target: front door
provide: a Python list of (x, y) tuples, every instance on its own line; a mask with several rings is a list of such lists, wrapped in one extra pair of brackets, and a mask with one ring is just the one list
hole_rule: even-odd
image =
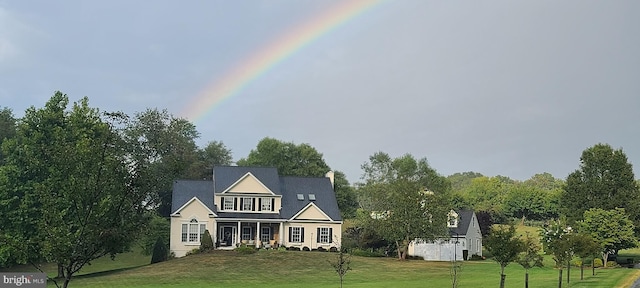
[(234, 226), (223, 226), (221, 227), (220, 228), (220, 234), (219, 232), (221, 246), (233, 246), (237, 241), (236, 237), (237, 232), (237, 228)]

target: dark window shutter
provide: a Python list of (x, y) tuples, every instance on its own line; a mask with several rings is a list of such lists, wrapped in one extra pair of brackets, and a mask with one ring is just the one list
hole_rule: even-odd
[(221, 197), (221, 201), (220, 210), (224, 210), (224, 197)]
[(256, 204), (255, 206), (256, 202), (256, 198), (252, 198), (252, 211), (256, 211), (257, 210), (256, 208)]
[(320, 241), (320, 228), (317, 228), (317, 243), (320, 243), (321, 239)]
[(269, 239), (272, 240), (274, 239), (273, 234), (273, 228), (270, 228), (269, 231)]
[(332, 228), (329, 228), (329, 243), (333, 243), (332, 238)]
[(275, 200), (273, 197), (271, 200), (271, 211), (274, 211), (275, 207)]
[(301, 232), (300, 232), (301, 234), (300, 241), (303, 242), (304, 242), (304, 227), (302, 227), (300, 228)]
[(288, 238), (289, 240), (287, 241), (291, 242), (293, 241), (292, 238), (292, 227), (289, 227), (289, 234)]
[(244, 210), (244, 204), (243, 206), (244, 202), (244, 198), (242, 197), (240, 197), (240, 198), (239, 202), (240, 200), (239, 206), (240, 210)]
[(258, 198), (258, 209), (255, 210), (261, 211), (262, 209), (262, 198)]
[(238, 200), (237, 202), (237, 197), (234, 197), (234, 210), (238, 210), (237, 204)]

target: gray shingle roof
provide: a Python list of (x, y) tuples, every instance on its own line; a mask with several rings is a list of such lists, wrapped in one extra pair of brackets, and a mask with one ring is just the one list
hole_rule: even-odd
[(215, 185), (215, 193), (221, 193), (242, 177), (249, 172), (273, 192), (278, 195), (280, 194), (279, 177), (276, 167), (255, 167), (233, 166), (215, 166), (213, 170)]
[(206, 205), (210, 209), (214, 212), (216, 212), (213, 200), (213, 181), (195, 180), (175, 180), (173, 184), (172, 203), (171, 213), (173, 214), (178, 209), (194, 197), (196, 197)]
[[(328, 178), (318, 177), (294, 177), (290, 176), (282, 177), (278, 176), (276, 168), (269, 167), (215, 166), (214, 171), (214, 181), (192, 180), (174, 180), (172, 199), (172, 213), (194, 197), (196, 197), (221, 218), (266, 219), (289, 219), (299, 212), (312, 201), (317, 206), (334, 221), (342, 221), (332, 184)], [(282, 195), (282, 207), (279, 214), (273, 214), (226, 212), (218, 212), (213, 202), (215, 193), (219, 193), (225, 190), (249, 171), (268, 188), (277, 195)], [(304, 194), (304, 201), (297, 200), (297, 194)], [(309, 200), (309, 194), (315, 194), (316, 201)]]
[[(282, 205), (281, 214), (283, 218), (288, 219), (295, 215), (303, 208), (307, 206), (310, 202), (314, 202), (317, 206), (333, 220), (338, 221), (342, 220), (333, 188), (329, 178), (301, 177), (288, 177), (280, 177), (280, 183), (282, 194)], [(308, 194), (315, 194), (317, 200), (313, 201), (309, 200)], [(297, 200), (297, 194), (303, 194), (304, 200)]]
[(471, 224), (471, 220), (474, 213), (472, 210), (460, 210), (455, 212), (459, 213), (458, 214), (458, 226), (455, 228), (450, 228), (450, 234), (451, 236), (460, 235), (466, 235)]

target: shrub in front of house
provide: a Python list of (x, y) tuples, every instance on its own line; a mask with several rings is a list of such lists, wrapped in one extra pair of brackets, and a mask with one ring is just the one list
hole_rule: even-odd
[(329, 252), (338, 252), (338, 251), (337, 247), (330, 247)]
[(161, 237), (158, 237), (157, 240), (154, 245), (153, 250), (151, 261), (151, 264), (166, 261), (168, 257), (168, 250), (165, 243)]
[(205, 230), (202, 239), (200, 246), (200, 248), (201, 252), (205, 252), (208, 251), (213, 250), (214, 246), (212, 238), (208, 230)]
[(242, 245), (234, 249), (236, 251), (241, 254), (247, 255), (248, 254), (252, 254), (256, 253), (256, 248), (252, 246), (246, 245)]
[(486, 259), (485, 257), (475, 254), (473, 254), (469, 260), (472, 261), (481, 261)]
[(608, 268), (612, 268), (619, 267), (618, 263), (615, 261), (607, 261), (606, 266)]
[(195, 248), (191, 250), (186, 253), (185, 256), (193, 255), (198, 254), (202, 253), (200, 252), (202, 251), (198, 248)]
[(302, 251), (310, 251), (310, 248), (306, 246), (305, 245), (302, 249)]
[(317, 251), (322, 252), (326, 252), (327, 250), (326, 249), (322, 247), (319, 247), (318, 246)]

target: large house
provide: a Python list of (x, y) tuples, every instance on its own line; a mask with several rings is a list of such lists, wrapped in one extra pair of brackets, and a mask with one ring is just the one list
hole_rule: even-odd
[(463, 210), (457, 211), (451, 210), (448, 214), (448, 220), (447, 224), (449, 231), (449, 237), (445, 237), (431, 241), (425, 241), (417, 239), (410, 243), (408, 249), (408, 254), (412, 256), (419, 256), (429, 261), (450, 261), (456, 258), (456, 261), (467, 260), (473, 255), (482, 256), (482, 236), (477, 218), (474, 212), (469, 210)]
[(342, 220), (335, 196), (332, 172), (327, 173), (326, 177), (301, 177), (279, 176), (276, 168), (265, 167), (216, 166), (213, 170), (213, 180), (176, 180), (173, 186), (171, 220), (170, 250), (178, 257), (182, 257), (188, 252), (198, 247), (207, 229), (218, 247), (236, 247), (242, 244), (266, 248), (282, 246), (311, 250), (321, 248), (325, 249), (338, 248), (341, 241), (341, 232)]

